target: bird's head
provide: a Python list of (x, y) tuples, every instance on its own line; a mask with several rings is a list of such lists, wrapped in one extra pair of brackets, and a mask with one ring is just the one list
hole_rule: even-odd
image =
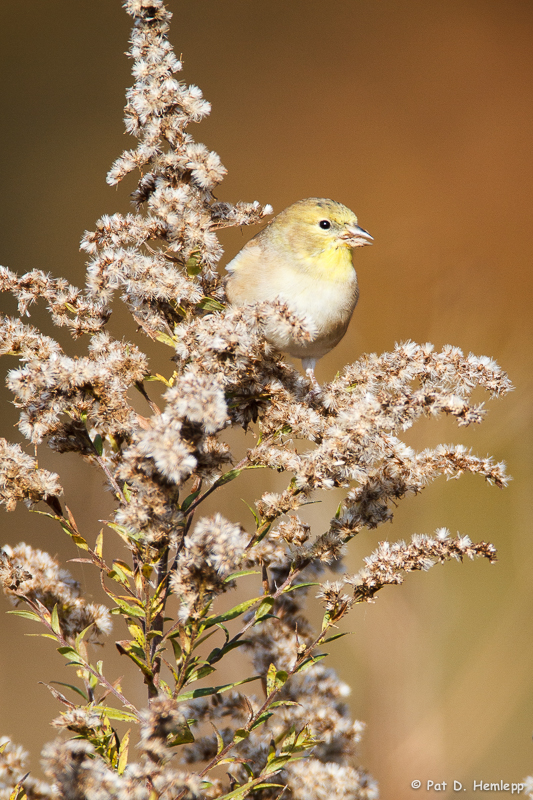
[(294, 203), (278, 215), (270, 225), (278, 229), (272, 233), (285, 239), (293, 252), (305, 257), (315, 257), (337, 248), (353, 248), (371, 244), (373, 239), (369, 233), (358, 225), (357, 217), (349, 208), (333, 200), (322, 198), (309, 198)]

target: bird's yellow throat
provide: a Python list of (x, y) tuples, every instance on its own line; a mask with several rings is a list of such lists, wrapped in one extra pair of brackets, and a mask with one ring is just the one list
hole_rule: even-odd
[(335, 282), (344, 282), (351, 277), (354, 269), (352, 259), (352, 253), (349, 247), (335, 243), (331, 245), (312, 257), (311, 256), (312, 266), (310, 263), (310, 269), (317, 272), (317, 276), (322, 280), (327, 280)]

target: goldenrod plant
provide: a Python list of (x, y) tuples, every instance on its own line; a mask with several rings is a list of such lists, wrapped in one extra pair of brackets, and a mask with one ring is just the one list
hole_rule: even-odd
[[(182, 800), (292, 797), (296, 800), (367, 800), (378, 797), (377, 782), (358, 764), (357, 749), (364, 725), (350, 719), (346, 699), (349, 689), (324, 662), (324, 646), (341, 636), (340, 619), (388, 585), (402, 583), (406, 574), (452, 559), (495, 558), (494, 546), (443, 530), (402, 542), (380, 542), (355, 575), (343, 572), (342, 557), (352, 538), (391, 521), (395, 505), (437, 477), (476, 473), (500, 488), (508, 482), (503, 464), (475, 456), (462, 445), (442, 445), (417, 452), (400, 438), (419, 419), (449, 415), (461, 426), (482, 422), (485, 409), (470, 399), (477, 386), (496, 397), (511, 390), (507, 376), (492, 359), (406, 342), (381, 355), (364, 355), (320, 388), (283, 359), (272, 343), (273, 331), (306, 354), (314, 333), (305, 313), (282, 296), (229, 306), (226, 298), (217, 229), (261, 223), (272, 210), (257, 203), (225, 203), (212, 195), (226, 173), (217, 155), (194, 140), (187, 127), (209, 114), (210, 106), (196, 86), (186, 86), (173, 76), (182, 69), (167, 36), (171, 16), (162, 0), (126, 0), (124, 7), (133, 20), (130, 51), (135, 83), (127, 94), (126, 129), (139, 143), (119, 157), (107, 176), (111, 186), (139, 170), (132, 214), (103, 216), (81, 242), (89, 258), (83, 290), (35, 269), (21, 277), (2, 267), (0, 286), (17, 298), (21, 317), (1, 319), (1, 352), (20, 358), (6, 379), (20, 413), (18, 429), (32, 447), (0, 440), (0, 498), (10, 512), (20, 501), (57, 522), (72, 542), (72, 555), (100, 572), (103, 602), (90, 602), (55, 557), (24, 544), (6, 544), (0, 554), (0, 573), (4, 589), (25, 625), (38, 622), (73, 672), (70, 685), (49, 685), (59, 707), (53, 724), (60, 734), (42, 753), (45, 781), (32, 776), (25, 751), (5, 737), (0, 744), (0, 795), (1, 799)], [(104, 531), (93, 541), (73, 516), (58, 475), (39, 466), (35, 453), (45, 445), (60, 453), (76, 453), (100, 472), (115, 502)], [(250, 510), (247, 525), (203, 509), (232, 482), (243, 482), (258, 467), (286, 475), (285, 489), (264, 492)], [(105, 651), (94, 647), (109, 637), (113, 623), (117, 647), (146, 686), (146, 708), (137, 707), (105, 668)], [(57, 342), (22, 319), (39, 298), (47, 303), (53, 322), (87, 344), (85, 355), (70, 355)], [(315, 530), (298, 511), (324, 493), (339, 488), (345, 491), (327, 529)], [(114, 339), (107, 327), (114, 302), (123, 302), (137, 325), (137, 341)], [(166, 374), (152, 374), (142, 337), (156, 341), (168, 357)], [(249, 665), (244, 676), (230, 683), (215, 680), (220, 662)], [(226, 434), (230, 428), (247, 430), (245, 453), (233, 453)], [(305, 609), (311, 593), (324, 607), (322, 623), (315, 630)], [(236, 585), (250, 593), (237, 603), (229, 601)], [(144, 414), (131, 401), (134, 394), (145, 404)]]

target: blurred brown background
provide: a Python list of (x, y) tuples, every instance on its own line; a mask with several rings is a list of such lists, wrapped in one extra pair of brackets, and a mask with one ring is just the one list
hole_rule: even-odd
[[(529, 0), (335, 0), (331, 2), (169, 0), (174, 16), (171, 41), (185, 60), (184, 80), (198, 84), (213, 105), (212, 116), (190, 132), (218, 152), (230, 173), (217, 192), (220, 199), (271, 202), (276, 211), (307, 195), (333, 197), (354, 209), (376, 245), (355, 253), (362, 296), (348, 336), (318, 367), (318, 380), (330, 379), (338, 368), (367, 351), (382, 351), (405, 339), (455, 345), (497, 359), (518, 387), (511, 396), (489, 404), (490, 414), (481, 428), (458, 430), (451, 421), (421, 424), (406, 437), (418, 449), (444, 441), (466, 442), (479, 454), (506, 460), (515, 480), (504, 493), (468, 475), (459, 482), (439, 481), (400, 505), (393, 526), (362, 535), (350, 550), (349, 569), (356, 570), (379, 538), (402, 539), (443, 525), (476, 539), (490, 539), (499, 549), (499, 563), (450, 564), (408, 577), (405, 586), (384, 589), (376, 604), (357, 608), (345, 624), (356, 633), (332, 646), (332, 663), (352, 687), (352, 714), (368, 723), (360, 760), (380, 782), (383, 798), (412, 798), (411, 780), (516, 781), (533, 771), (533, 551), (531, 493), (531, 298), (533, 159), (532, 145), (533, 6)], [(132, 83), (125, 52), (130, 22), (117, 0), (26, 0), (25, 4), (1, 1), (1, 263), (19, 272), (38, 267), (82, 284), (84, 264), (77, 242), (101, 214), (128, 210), (132, 181), (113, 190), (104, 183), (108, 167), (129, 141), (122, 133), (123, 90)], [(60, 709), (38, 680), (73, 680), (48, 640), (24, 637), (33, 627), (27, 621), (0, 615), (0, 730), (31, 749), (34, 768), (41, 745), (52, 737), (49, 721)], [(101, 477), (68, 456), (58, 457), (42, 449), (41, 464), (61, 472), (68, 502), (90, 537), (96, 534), (110, 501), (102, 498)], [(1, 514), (1, 543), (24, 540), (67, 559), (77, 555), (52, 524), (20, 508), (15, 514)], [(319, 533), (333, 514), (339, 497), (327, 496), (309, 512)], [(95, 574), (77, 564), (71, 567), (86, 592), (100, 598)], [(252, 232), (228, 231), (223, 238), (228, 261)], [(2, 434), (18, 441), (13, 407), (2, 405)], [(102, 654), (114, 676), (128, 670), (110, 646)], [(241, 486), (221, 510), (233, 518), (240, 513)], [(119, 312), (110, 326), (116, 335), (135, 335)], [(278, 485), (261, 475), (247, 491), (252, 501), (256, 490)], [(31, 320), (52, 333), (47, 316), (39, 306)], [(157, 369), (169, 371), (169, 364), (151, 347)], [(14, 310), (11, 298), (2, 298), (3, 309)], [(132, 690), (137, 702), (144, 703), (140, 690)]]

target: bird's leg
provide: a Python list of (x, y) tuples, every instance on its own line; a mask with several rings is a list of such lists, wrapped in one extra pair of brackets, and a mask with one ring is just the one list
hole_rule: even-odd
[(320, 393), (320, 386), (315, 376), (314, 371), (317, 359), (309, 358), (302, 358), (302, 365), (309, 380), (311, 384), (311, 390), (310, 394), (316, 394)]
[(320, 392), (320, 385), (318, 382), (314, 373), (314, 369), (311, 367), (306, 369), (306, 374), (311, 384), (313, 394)]

